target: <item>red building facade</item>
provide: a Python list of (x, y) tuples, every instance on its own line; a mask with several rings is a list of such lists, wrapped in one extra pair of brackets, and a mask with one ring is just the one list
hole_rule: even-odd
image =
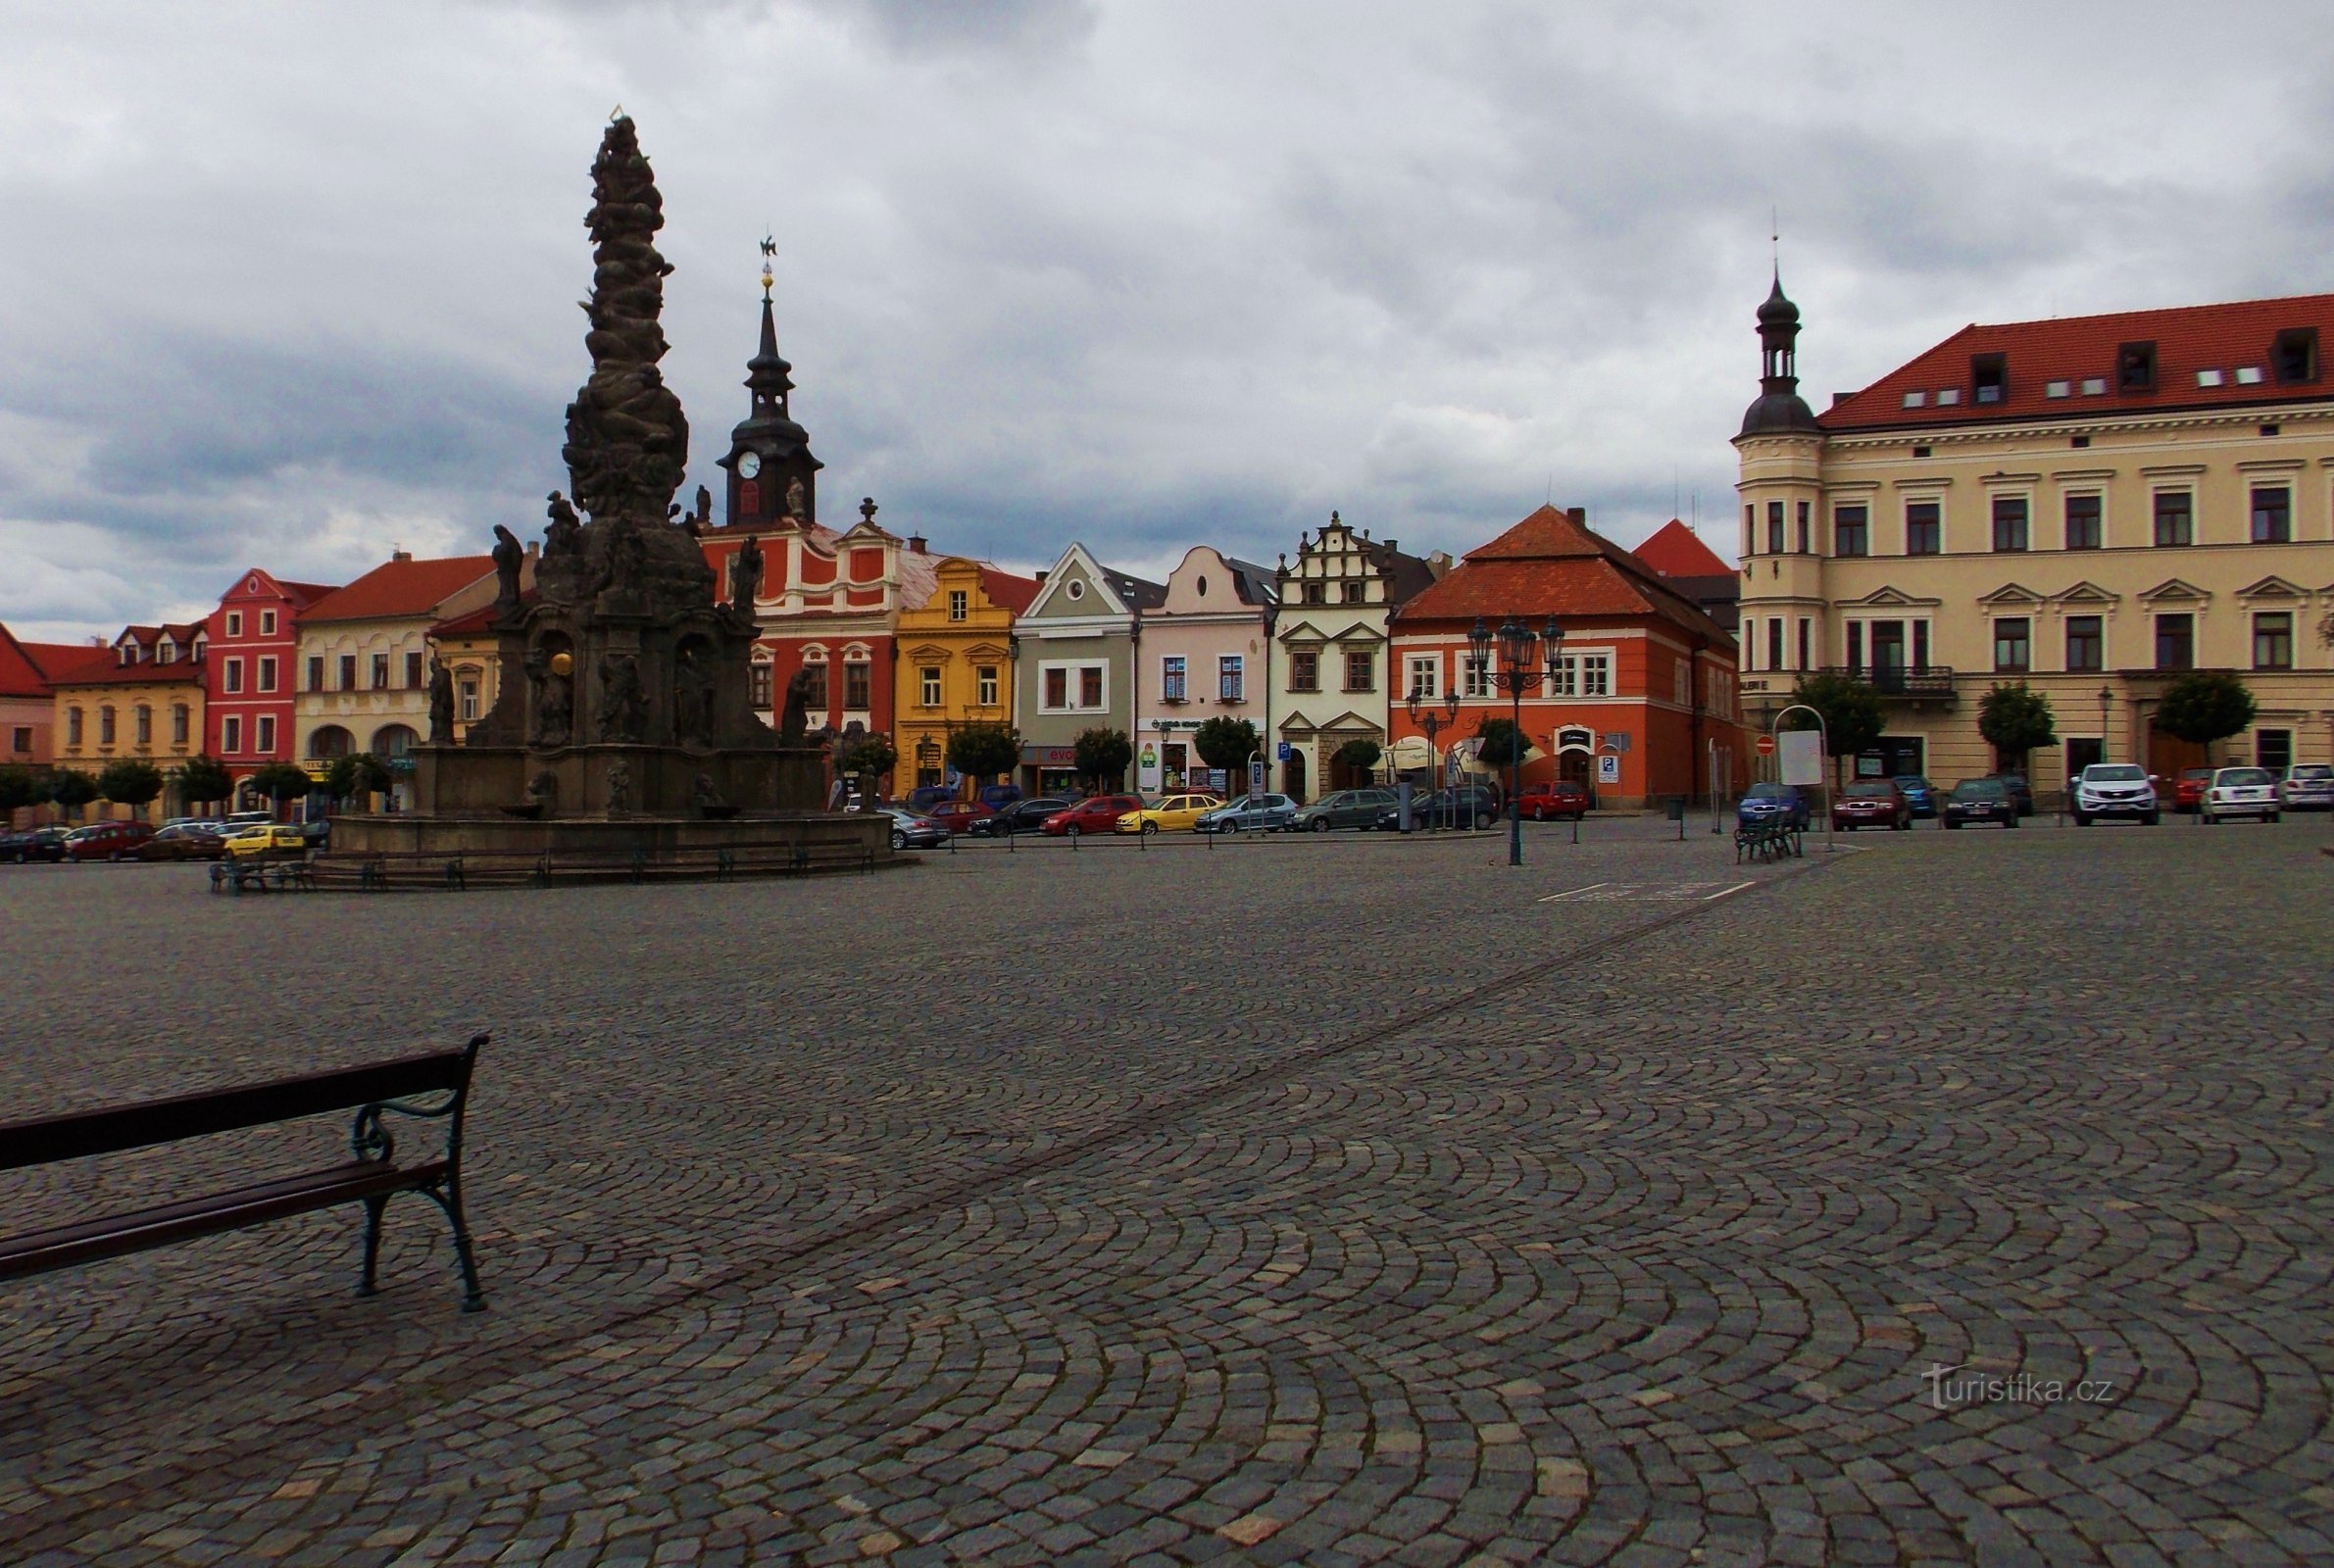
[[(1511, 716), (1513, 700), (1474, 660), (1468, 640), (1478, 618), (1494, 629), (1513, 616), (1538, 632), (1553, 615), (1564, 633), (1558, 670), (1521, 697), (1521, 725), (1534, 753), (1520, 771), (1524, 783), (1563, 777), (1589, 785), (1602, 807), (1635, 808), (1664, 795), (1706, 796), (1713, 787), (1730, 794), (1747, 775), (1747, 741), (1738, 716), (1735, 642), (1720, 625), (1629, 552), (1588, 529), (1584, 513), (1544, 507), (1460, 563), (1397, 611), (1390, 621), (1395, 664), (1390, 716), (1394, 766), (1406, 772), (1441, 767), (1456, 747), (1467, 772), (1483, 719)], [(1433, 737), (1404, 699), (1415, 691), (1420, 712), (1441, 718)], [(1453, 692), (1459, 696), (1457, 718), (1444, 718)]]
[(206, 678), (204, 751), (223, 764), (238, 783), (269, 762), (295, 760), (295, 698), (298, 622), (302, 611), (335, 589), (329, 586), (283, 581), (255, 566), (236, 579), (205, 623), (209, 654)]

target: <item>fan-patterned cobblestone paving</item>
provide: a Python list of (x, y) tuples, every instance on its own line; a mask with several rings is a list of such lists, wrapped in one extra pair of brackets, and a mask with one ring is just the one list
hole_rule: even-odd
[[(322, 1214), (0, 1289), (0, 1561), (46, 1564), (802, 1563), (2290, 1563), (2334, 1561), (2328, 1098), (2334, 871), (2316, 822), (2251, 831), (1881, 835), (1837, 856), (1737, 870), (1725, 841), (1598, 821), (1579, 847), (1542, 831), (1516, 873), (1488, 837), (967, 852), (904, 873), (811, 883), (223, 900), (199, 894), (199, 867), (1, 870), (0, 1116), (364, 1058), (488, 1030), (469, 1157), (489, 1312), (458, 1315), (442, 1230), (419, 1201), (392, 1206), (380, 1298), (355, 1299), (353, 1217)], [(0, 1178), (0, 1231), (203, 1181), (255, 1159), (329, 1159), (346, 1129), (321, 1122), (154, 1155)]]

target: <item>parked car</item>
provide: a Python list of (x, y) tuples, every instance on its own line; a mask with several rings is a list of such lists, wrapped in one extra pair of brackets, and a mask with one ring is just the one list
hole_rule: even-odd
[(1154, 834), (1164, 831), (1178, 832), (1193, 830), (1202, 815), (1224, 805), (1220, 798), (1208, 793), (1175, 793), (1148, 799), (1140, 808), (1120, 815), (1115, 830), (1121, 833)]
[(2160, 801), (2153, 778), (2137, 763), (2095, 763), (2085, 766), (2073, 782), (2070, 813), (2077, 827), (2087, 827), (2096, 820), (2112, 816), (2130, 817), (2151, 826), (2160, 821)]
[(1897, 775), (1891, 780), (1906, 797), (1914, 818), (1934, 818), (1937, 814), (1938, 805), (1936, 789), (1926, 777), (1918, 774)]
[(1544, 821), (1550, 818), (1579, 820), (1584, 818), (1591, 806), (1589, 793), (1585, 786), (1575, 782), (1563, 780), (1546, 783), (1535, 783), (1524, 786), (1517, 799), (1521, 814), (1535, 821)]
[(1737, 827), (1764, 826), (1777, 822), (1805, 831), (1811, 826), (1811, 808), (1808, 800), (1796, 786), (1763, 782), (1751, 786), (1737, 804)]
[(2334, 767), (2319, 762), (2290, 765), (2279, 788), (2282, 810), (2334, 810)]
[(1970, 822), (1992, 821), (2012, 829), (2018, 826), (2018, 815), (2014, 800), (2002, 777), (1986, 777), (1960, 781), (1945, 799), (1940, 809), (1940, 825), (1947, 829), (1958, 829)]
[(2235, 816), (2253, 816), (2269, 823), (2281, 820), (2280, 801), (2276, 781), (2266, 768), (2249, 766), (2217, 768), (2207, 788), (2200, 808), (2205, 824), (2216, 824)]
[(2174, 787), (2174, 810), (2185, 813), (2194, 813), (2200, 808), (2205, 791), (2210, 783), (2214, 769), (2208, 767), (2194, 767), (2181, 770)]
[(977, 796), (979, 803), (989, 808), (992, 812), (998, 812), (1023, 799), (1023, 793), (1018, 786), (1011, 784), (992, 784), (981, 787)]
[(1849, 783), (1831, 806), (1831, 820), (1834, 830), (1847, 831), (1865, 826), (1883, 826), (1893, 830), (1910, 829), (1913, 818), (1910, 800), (1892, 780), (1867, 780)]
[(224, 840), (224, 846), (229, 858), (240, 859), (296, 858), (305, 854), (308, 844), (301, 825), (260, 822), (245, 825)]
[(2034, 798), (2027, 775), (2017, 772), (2005, 772), (1990, 775), (2003, 785), (2012, 800), (2018, 816), (2025, 817), (2033, 815), (2035, 810)]
[(155, 828), (144, 822), (112, 820), (95, 823), (72, 830), (63, 842), (64, 858), (74, 861), (95, 859), (116, 860), (133, 857), (137, 848), (155, 836)]
[(72, 830), (60, 825), (47, 825), (8, 834), (0, 839), (0, 858), (20, 863), (37, 860), (55, 862), (65, 858), (65, 842)]
[(900, 807), (886, 807), (879, 809), (891, 819), (890, 841), (893, 851), (945, 847), (951, 836), (950, 830), (935, 819)]
[(1202, 814), (1194, 824), (1195, 830), (1204, 833), (1233, 833), (1245, 831), (1281, 831), (1294, 829), (1297, 807), (1293, 800), (1282, 794), (1266, 794), (1252, 798), (1245, 795)]
[(932, 820), (948, 828), (952, 834), (969, 834), (973, 829), (973, 823), (995, 815), (993, 808), (977, 801), (948, 801), (940, 804), (924, 813)]
[(973, 836), (990, 837), (1008, 837), (1018, 834), (1038, 831), (1045, 820), (1072, 804), (1064, 797), (1045, 796), (1015, 801), (994, 809), (990, 815), (974, 820), (970, 830)]
[[(1447, 789), (1413, 796), (1411, 815), (1413, 828), (1420, 830), (1447, 827), (1489, 829), (1499, 822), (1496, 795), (1485, 786), (1462, 786), (1455, 790)], [(1399, 804), (1390, 805), (1380, 812), (1374, 827), (1381, 831), (1399, 831), (1401, 827)]]
[(135, 850), (134, 858), (141, 860), (158, 861), (192, 859), (217, 860), (224, 856), (224, 837), (204, 824), (188, 821), (165, 827)]
[(1046, 817), (1039, 828), (1047, 836), (1077, 836), (1115, 831), (1121, 816), (1141, 808), (1143, 802), (1137, 795), (1095, 795), (1065, 808)]
[(1333, 792), (1296, 811), (1293, 825), (1299, 830), (1319, 832), (1337, 828), (1370, 829), (1386, 808), (1396, 803), (1396, 791), (1380, 787), (1366, 787)]

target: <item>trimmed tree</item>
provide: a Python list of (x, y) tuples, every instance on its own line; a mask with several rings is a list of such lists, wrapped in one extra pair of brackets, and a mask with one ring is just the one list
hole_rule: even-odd
[(2258, 707), (2248, 688), (2235, 677), (2222, 672), (2198, 670), (2181, 675), (2165, 690), (2153, 719), (2153, 726), (2190, 743), (2207, 746), (2242, 732), (2253, 723)]
[(979, 722), (965, 725), (950, 734), (945, 751), (946, 763), (976, 786), (1013, 771), (1019, 763), (1021, 742), (1018, 731), (1004, 723)]
[[(1245, 792), (1246, 769), (1251, 757), (1262, 748), (1262, 739), (1252, 721), (1218, 715), (1205, 720), (1193, 733), (1193, 749), (1209, 767), (1224, 769), (1227, 779), (1227, 796)], [(1236, 790), (1229, 787), (1229, 781), (1236, 778), (1242, 781)]]
[(1377, 741), (1366, 738), (1358, 738), (1344, 743), (1331, 758), (1332, 763), (1354, 771), (1367, 773), (1374, 769), (1383, 756), (1383, 750)]
[(45, 780), (27, 767), (17, 765), (0, 766), (0, 826), (11, 824), (15, 810), (38, 805), (49, 798)]
[[(1803, 674), (1793, 692), (1793, 702), (1811, 708), (1822, 716), (1827, 755), (1833, 760), (1835, 787), (1839, 779), (1841, 760), (1875, 746), (1884, 731), (1884, 718), (1878, 696), (1868, 684), (1849, 676), (1830, 673)], [(1788, 715), (1784, 727), (1799, 729), (1815, 727), (1814, 721), (1803, 712)]]
[(153, 763), (139, 759), (118, 759), (108, 763), (98, 776), (97, 787), (104, 798), (113, 803), (129, 807), (136, 817), (142, 819), (145, 808), (161, 795), (165, 784), (164, 774)]
[(48, 798), (76, 819), (81, 808), (99, 797), (100, 791), (94, 779), (84, 773), (70, 768), (59, 770), (50, 780)]
[(393, 782), (385, 762), (370, 752), (353, 752), (333, 760), (326, 771), (323, 789), (336, 803), (343, 804), (389, 791)]
[(880, 796), (880, 782), (888, 777), (897, 760), (896, 750), (889, 736), (881, 732), (867, 732), (854, 739), (838, 740), (832, 752), (833, 766), (838, 776), (858, 776), (869, 780), (869, 790)]
[(208, 805), (228, 801), (232, 793), (232, 778), (223, 764), (206, 756), (198, 756), (179, 765), (174, 772), (180, 798), (191, 807), (198, 803)]
[(1998, 767), (2004, 771), (2027, 772), (2026, 760), (2031, 751), (2057, 743), (2054, 716), (2047, 698), (2022, 681), (1995, 685), (1980, 705), (1978, 727), (1981, 735), (1996, 751)]
[(304, 769), (292, 763), (278, 761), (266, 764), (255, 770), (248, 781), (254, 791), (270, 799), (279, 810), (293, 801), (302, 799), (321, 788)]
[(1107, 727), (1096, 727), (1079, 732), (1073, 743), (1073, 762), (1079, 776), (1088, 781), (1099, 791), (1107, 784), (1113, 787), (1121, 784), (1134, 756), (1132, 745), (1124, 731)]

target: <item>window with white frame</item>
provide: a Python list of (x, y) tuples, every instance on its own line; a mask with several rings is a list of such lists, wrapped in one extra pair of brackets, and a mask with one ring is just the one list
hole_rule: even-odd
[(1243, 655), (1218, 656), (1218, 700), (1225, 704), (1236, 704), (1244, 702), (1244, 682), (1245, 664)]
[(965, 621), (968, 615), (968, 590), (954, 589), (949, 591), (948, 600), (948, 618), (954, 622)]
[(1491, 683), (1491, 668), (1489, 659), (1468, 654), (1465, 660), (1464, 695), (1472, 698), (1492, 696)]
[(998, 706), (1000, 689), (998, 665), (981, 665), (976, 667), (976, 703), (984, 708)]
[(241, 722), (238, 716), (228, 715), (223, 718), (221, 748), (223, 754), (235, 754), (241, 752)]
[(224, 615), (225, 635), (231, 638), (242, 635), (242, 613), (229, 612)]
[(1440, 696), (1439, 685), (1441, 662), (1439, 655), (1409, 655), (1408, 660), (1409, 675), (1405, 692), (1414, 692), (1422, 699), (1432, 699)]
[(1566, 697), (1602, 697), (1611, 695), (1613, 654), (1609, 652), (1565, 654), (1560, 658), (1551, 686), (1552, 695)]
[(1184, 656), (1165, 656), (1162, 661), (1162, 701), (1179, 703), (1188, 701), (1187, 660)]
[(223, 672), (223, 689), (226, 694), (239, 694), (243, 688), (243, 662), (240, 659), (230, 658), (224, 662)]
[(1052, 712), (1080, 712), (1100, 710), (1108, 707), (1108, 664), (1098, 662), (1045, 662), (1040, 664), (1040, 710)]
[(271, 610), (260, 612), (260, 634), (264, 636), (273, 636), (276, 634), (277, 619), (275, 612)]
[(941, 670), (939, 666), (919, 666), (919, 705), (927, 709), (936, 709), (942, 705), (942, 687)]
[(255, 717), (254, 738), (255, 751), (262, 755), (272, 755), (275, 748), (273, 715), (263, 715)]
[(1673, 663), (1672, 702), (1679, 707), (1689, 706), (1692, 698), (1690, 668), (1685, 661), (1679, 660)]

